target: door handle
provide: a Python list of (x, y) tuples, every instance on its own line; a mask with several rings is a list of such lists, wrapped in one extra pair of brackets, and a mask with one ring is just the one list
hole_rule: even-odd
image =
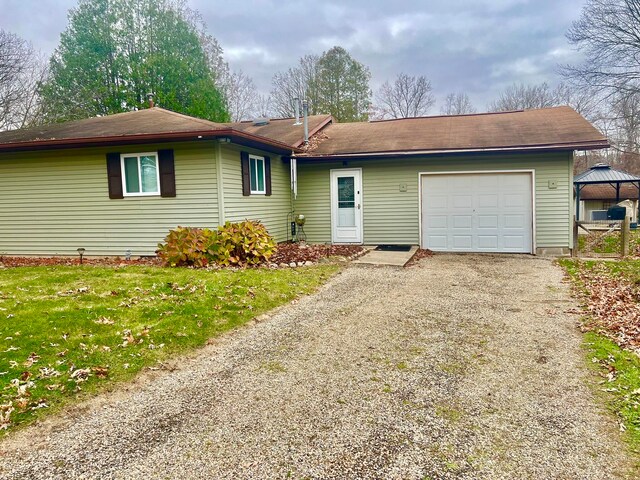
[(357, 204), (357, 209), (360, 209), (361, 208), (360, 204)]

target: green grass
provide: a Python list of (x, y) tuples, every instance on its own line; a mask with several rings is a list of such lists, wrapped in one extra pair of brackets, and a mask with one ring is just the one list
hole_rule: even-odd
[[(640, 453), (640, 356), (624, 350), (607, 338), (594, 332), (586, 332), (585, 337), (585, 344), (590, 360), (603, 376), (603, 382), (597, 386), (605, 393), (604, 399), (608, 406), (620, 420), (626, 429), (626, 437), (634, 453)], [(611, 381), (605, 375), (611, 371), (616, 373), (610, 377)]]
[[(621, 252), (621, 236), (619, 231), (606, 236), (596, 243), (591, 246), (590, 249), (594, 254), (617, 254)], [(630, 244), (630, 252), (633, 254), (640, 245), (640, 231), (636, 230), (631, 231)], [(580, 234), (578, 238), (578, 250), (583, 252), (587, 243), (588, 236)]]
[[(594, 367), (602, 380), (597, 385), (598, 390), (607, 406), (619, 419), (626, 430), (625, 437), (634, 453), (640, 453), (640, 357), (634, 353), (623, 349), (610, 339), (597, 332), (591, 331), (584, 334), (584, 342), (588, 363)], [(578, 291), (588, 295), (586, 288), (581, 282), (579, 276), (581, 272), (592, 271), (596, 274), (619, 278), (640, 285), (640, 260), (600, 261), (586, 261), (566, 259), (562, 259), (558, 262), (566, 271), (574, 283)]]
[(261, 269), (211, 271), (154, 267), (62, 267), (25, 267), (0, 270), (0, 428), (9, 415), (10, 429), (29, 423), (39, 416), (59, 409), (68, 402), (105, 389), (114, 383), (130, 379), (143, 368), (153, 366), (206, 343), (209, 339), (241, 325), (265, 312), (314, 290), (337, 270), (337, 265), (323, 265), (308, 268), (275, 270)]
[(628, 260), (584, 260), (566, 259), (559, 259), (558, 262), (567, 272), (574, 281), (578, 280), (577, 276), (580, 271), (587, 271), (597, 269), (599, 273), (605, 274), (615, 278), (620, 277), (636, 285), (640, 285), (640, 259)]

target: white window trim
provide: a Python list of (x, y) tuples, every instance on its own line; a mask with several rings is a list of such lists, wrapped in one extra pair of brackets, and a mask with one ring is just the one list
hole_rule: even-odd
[[(266, 195), (266, 185), (267, 181), (266, 177), (265, 158), (261, 156), (249, 154), (249, 173), (250, 193), (255, 194)], [(258, 160), (262, 161), (263, 185), (263, 190), (254, 190), (251, 186), (251, 159)], [(258, 183), (258, 179), (257, 170), (256, 171), (256, 183)], [(257, 162), (256, 167), (257, 169)]]
[[(144, 152), (142, 153), (124, 153), (120, 155), (121, 165), (121, 176), (123, 192), (123, 197), (157, 196), (161, 196), (160, 187), (160, 181), (159, 160), (157, 152)], [(156, 179), (156, 192), (137, 192), (131, 193), (127, 192), (125, 168), (124, 159), (126, 158), (137, 157), (138, 161), (138, 180), (140, 188), (142, 191), (142, 186), (140, 158), (144, 156), (155, 156), (156, 170), (157, 174)]]

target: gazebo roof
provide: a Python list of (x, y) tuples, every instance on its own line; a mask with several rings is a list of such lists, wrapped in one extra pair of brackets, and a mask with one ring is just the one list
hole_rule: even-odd
[(574, 184), (590, 184), (607, 183), (612, 184), (616, 183), (639, 182), (640, 178), (625, 172), (612, 168), (608, 164), (600, 163), (593, 166), (589, 169), (579, 174), (574, 177)]

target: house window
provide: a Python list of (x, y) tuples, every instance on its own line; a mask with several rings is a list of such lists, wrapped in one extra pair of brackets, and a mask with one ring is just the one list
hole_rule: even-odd
[(265, 161), (264, 157), (249, 155), (250, 184), (251, 194), (266, 194), (265, 183)]
[(121, 163), (123, 190), (124, 196), (147, 196), (160, 194), (160, 185), (158, 159), (157, 153), (124, 154), (121, 155)]

